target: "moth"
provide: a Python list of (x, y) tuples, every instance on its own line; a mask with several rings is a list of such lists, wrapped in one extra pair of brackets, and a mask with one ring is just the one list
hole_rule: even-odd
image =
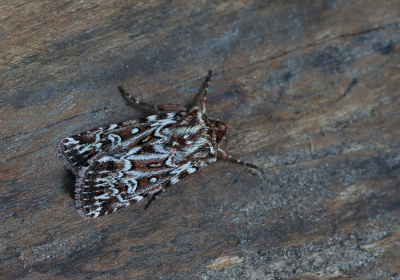
[(123, 88), (119, 87), (122, 94), (131, 102), (158, 110), (160, 114), (103, 127), (63, 139), (58, 143), (58, 153), (62, 160), (65, 167), (76, 176), (75, 195), (76, 206), (81, 217), (89, 219), (105, 215), (142, 200), (146, 197), (150, 197), (149, 203), (160, 191), (188, 176), (192, 176), (198, 173), (207, 165), (216, 161), (218, 156), (257, 169), (255, 165), (235, 159), (219, 146), (227, 131), (227, 125), (220, 121), (206, 116), (206, 96), (208, 92), (208, 85), (212, 74), (210, 70), (199, 93), (201, 97), (200, 106), (195, 106), (188, 111), (183, 105), (173, 104), (154, 105), (141, 101), (125, 92)]

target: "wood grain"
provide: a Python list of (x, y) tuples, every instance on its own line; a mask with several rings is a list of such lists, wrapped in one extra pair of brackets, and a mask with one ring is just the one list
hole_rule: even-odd
[[(0, 236), (0, 279), (364, 279), (400, 279), (400, 2), (395, 0), (367, 1), (74, 1), (3, 1), (0, 7), (0, 82), (1, 86), (0, 113), (0, 194), (2, 209)], [(133, 94), (149, 102), (191, 104), (209, 68), (214, 71), (208, 99), (208, 115), (228, 123), (229, 129), (224, 147), (234, 155), (263, 167), (266, 171), (259, 176), (240, 166), (222, 160), (210, 166), (199, 176), (186, 179), (171, 187), (145, 211), (144, 204), (133, 205), (112, 215), (88, 221), (78, 216), (73, 199), (74, 177), (65, 170), (56, 155), (56, 144), (62, 138), (97, 127), (154, 114), (150, 109), (128, 105), (118, 92), (117, 86), (122, 85)]]

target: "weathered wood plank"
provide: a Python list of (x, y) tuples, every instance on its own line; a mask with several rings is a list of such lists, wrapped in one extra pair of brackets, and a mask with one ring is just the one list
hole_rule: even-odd
[[(396, 279), (400, 277), (399, 253), (400, 245), (400, 112), (400, 1), (310, 1), (298, 3), (227, 1), (216, 2), (158, 1), (143, 3), (109, 1), (32, 3), (28, 1), (11, 1), (0, 6), (1, 87), (0, 128), (0, 195), (3, 211), (1, 219), (0, 274), (3, 279), (50, 279), (54, 278), (91, 279), (306, 279)], [(126, 104), (115, 86), (121, 85), (147, 101), (191, 104), (209, 68), (215, 72), (210, 89), (208, 114), (228, 123), (229, 129), (225, 146), (228, 151), (267, 169), (260, 177), (239, 166), (221, 160), (199, 175), (176, 184), (144, 212), (143, 204), (131, 206), (112, 215), (88, 221), (79, 218), (71, 195), (75, 179), (65, 171), (55, 152), (56, 143), (64, 137), (90, 129), (155, 113), (150, 110)]]

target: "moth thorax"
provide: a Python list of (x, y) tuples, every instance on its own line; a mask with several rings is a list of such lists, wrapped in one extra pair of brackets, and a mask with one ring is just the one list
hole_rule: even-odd
[(226, 124), (217, 120), (211, 119), (210, 119), (213, 124), (215, 128), (214, 130), (213, 128), (213, 137), (218, 145), (222, 140), (225, 136), (228, 128)]

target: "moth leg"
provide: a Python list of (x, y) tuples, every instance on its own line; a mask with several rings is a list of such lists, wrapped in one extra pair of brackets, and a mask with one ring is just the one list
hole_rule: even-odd
[(149, 107), (155, 109), (159, 112), (166, 111), (187, 111), (187, 110), (184, 106), (177, 104), (169, 104), (171, 103), (166, 104), (156, 105), (145, 102), (133, 97), (128, 93), (120, 86), (118, 88), (123, 96), (127, 99), (133, 103), (138, 104)]
[(205, 82), (204, 82), (200, 91), (200, 95), (203, 91), (204, 93), (202, 99), (200, 101), (200, 105), (202, 114), (204, 114), (206, 111), (206, 96), (208, 93), (208, 88), (209, 82), (211, 78), (212, 74), (212, 72), (213, 71), (209, 70), (208, 75), (206, 77)]
[(257, 170), (262, 170), (259, 167), (251, 163), (246, 162), (239, 159), (236, 159), (232, 157), (229, 153), (224, 150), (220, 148), (218, 148), (219, 155), (223, 158), (236, 163), (241, 164), (247, 167), (253, 168)]
[(146, 204), (144, 208), (146, 210), (149, 206), (157, 197), (157, 195), (164, 191), (164, 189), (162, 189), (152, 195)]

